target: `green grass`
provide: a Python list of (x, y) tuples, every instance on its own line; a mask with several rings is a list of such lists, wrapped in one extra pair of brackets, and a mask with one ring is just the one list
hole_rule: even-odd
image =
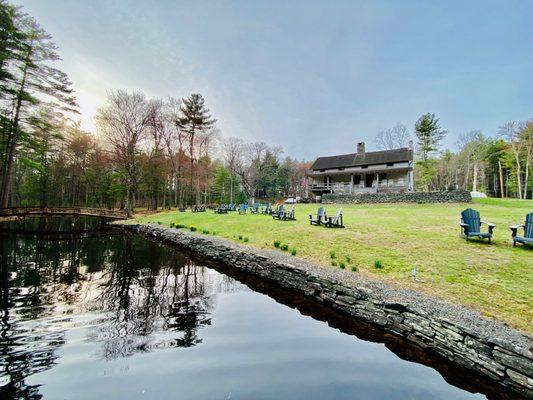
[[(239, 215), (235, 213), (219, 215), (211, 212), (197, 213), (173, 211), (138, 217), (137, 222), (158, 221), (167, 226), (171, 223), (198, 227), (199, 232), (206, 230), (234, 241), (238, 235), (248, 238), (247, 246), (275, 249), (274, 243), (298, 250), (298, 257), (318, 262), (326, 268), (338, 268), (336, 259), (345, 260), (347, 270), (446, 299), (478, 309), (485, 315), (501, 320), (527, 332), (533, 332), (533, 248), (512, 247), (509, 225), (523, 221), (526, 213), (533, 211), (533, 201), (524, 200), (476, 199), (474, 204), (410, 204), (342, 205), (346, 229), (330, 229), (308, 225), (308, 214), (316, 213), (317, 205), (301, 204), (296, 206), (296, 221), (277, 221), (266, 215)], [(483, 220), (497, 224), (493, 245), (474, 241), (466, 242), (461, 236), (458, 224), (460, 211), (469, 206), (479, 210)], [(327, 204), (326, 211), (332, 216), (340, 206)], [(415, 266), (420, 282), (413, 282), (411, 272)], [(380, 260), (383, 268), (375, 268), (375, 260)]]

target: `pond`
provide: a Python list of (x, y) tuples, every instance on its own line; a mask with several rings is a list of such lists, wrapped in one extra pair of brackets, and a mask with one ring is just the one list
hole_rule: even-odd
[(246, 276), (234, 275), (228, 267), (214, 265), (158, 243), (117, 230), (87, 233), (83, 235), (24, 235), (2, 232), (0, 250), (1, 262), (0, 381), (0, 399), (9, 399), (290, 399), (477, 399), (492, 391), (475, 377), (446, 364), (441, 365), (420, 350), (362, 324), (349, 320), (305, 299)]

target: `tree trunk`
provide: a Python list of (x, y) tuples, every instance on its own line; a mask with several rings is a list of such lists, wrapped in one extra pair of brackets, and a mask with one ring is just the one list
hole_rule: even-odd
[(505, 197), (504, 189), (504, 185), (503, 174), (502, 165), (500, 160), (498, 160), (499, 177), (500, 183), (500, 197), (503, 198)]
[(477, 192), (477, 178), (478, 174), (477, 169), (477, 163), (474, 163), (473, 168), (473, 183), (472, 190), (473, 192)]

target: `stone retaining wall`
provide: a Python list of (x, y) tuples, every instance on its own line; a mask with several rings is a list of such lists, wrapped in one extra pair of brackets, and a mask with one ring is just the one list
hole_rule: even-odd
[(281, 287), (287, 288), (310, 297), (323, 304), (338, 310), (343, 313), (378, 326), (383, 330), (399, 335), (420, 346), (430, 349), (448, 360), (485, 375), (526, 398), (533, 398), (533, 369), (532, 338), (500, 323), (485, 318), (475, 311), (411, 291), (393, 287), (384, 283), (364, 278), (354, 273), (316, 265), (278, 251), (264, 250), (236, 244), (228, 240), (155, 225), (128, 225), (117, 223), (125, 228), (167, 242), (242, 271), (248, 272), (277, 283)]
[(329, 204), (350, 204), (373, 203), (444, 203), (471, 202), (471, 196), (468, 191), (460, 190), (455, 191), (431, 192), (382, 193), (347, 194), (326, 194), (322, 196), (322, 203)]

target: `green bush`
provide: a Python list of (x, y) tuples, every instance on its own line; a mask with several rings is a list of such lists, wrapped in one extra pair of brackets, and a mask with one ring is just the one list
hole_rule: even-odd
[(218, 233), (216, 231), (212, 231), (212, 235), (216, 235)]
[(242, 240), (243, 238), (243, 236), (242, 235), (238, 235), (238, 240)]
[(346, 268), (346, 264), (343, 262), (341, 262), (340, 261), (339, 266), (341, 269), (345, 269)]
[(353, 272), (357, 272), (358, 268), (356, 266), (352, 266), (351, 269)]
[(374, 263), (374, 267), (377, 269), (382, 269), (383, 267), (382, 262), (379, 260), (375, 260)]
[(347, 263), (350, 263), (351, 261), (351, 257), (349, 256), (345, 256), (345, 259)]
[(172, 221), (169, 225), (170, 228), (174, 228), (175, 225)]
[(244, 242), (248, 242), (249, 240), (249, 238), (248, 237), (244, 237), (243, 240)]
[(161, 221), (157, 221), (157, 224), (160, 225), (163, 223)]
[(333, 266), (337, 266), (337, 262), (335, 261), (331, 261), (331, 265)]
[(278, 240), (275, 240), (273, 243), (275, 248), (279, 248), (281, 244), (282, 243)]
[(297, 250), (293, 248), (291, 251), (291, 255), (295, 256), (297, 254)]
[(210, 233), (209, 230), (205, 229), (203, 229), (202, 232), (204, 234), (209, 234)]
[(197, 227), (193, 225), (190, 225), (189, 227), (190, 231), (194, 232), (197, 231)]
[(330, 251), (330, 252), (329, 254), (331, 259), (335, 259), (336, 257), (336, 252), (334, 251)]
[(287, 244), (282, 244), (280, 247), (281, 250), (284, 251), (288, 251), (289, 247)]

